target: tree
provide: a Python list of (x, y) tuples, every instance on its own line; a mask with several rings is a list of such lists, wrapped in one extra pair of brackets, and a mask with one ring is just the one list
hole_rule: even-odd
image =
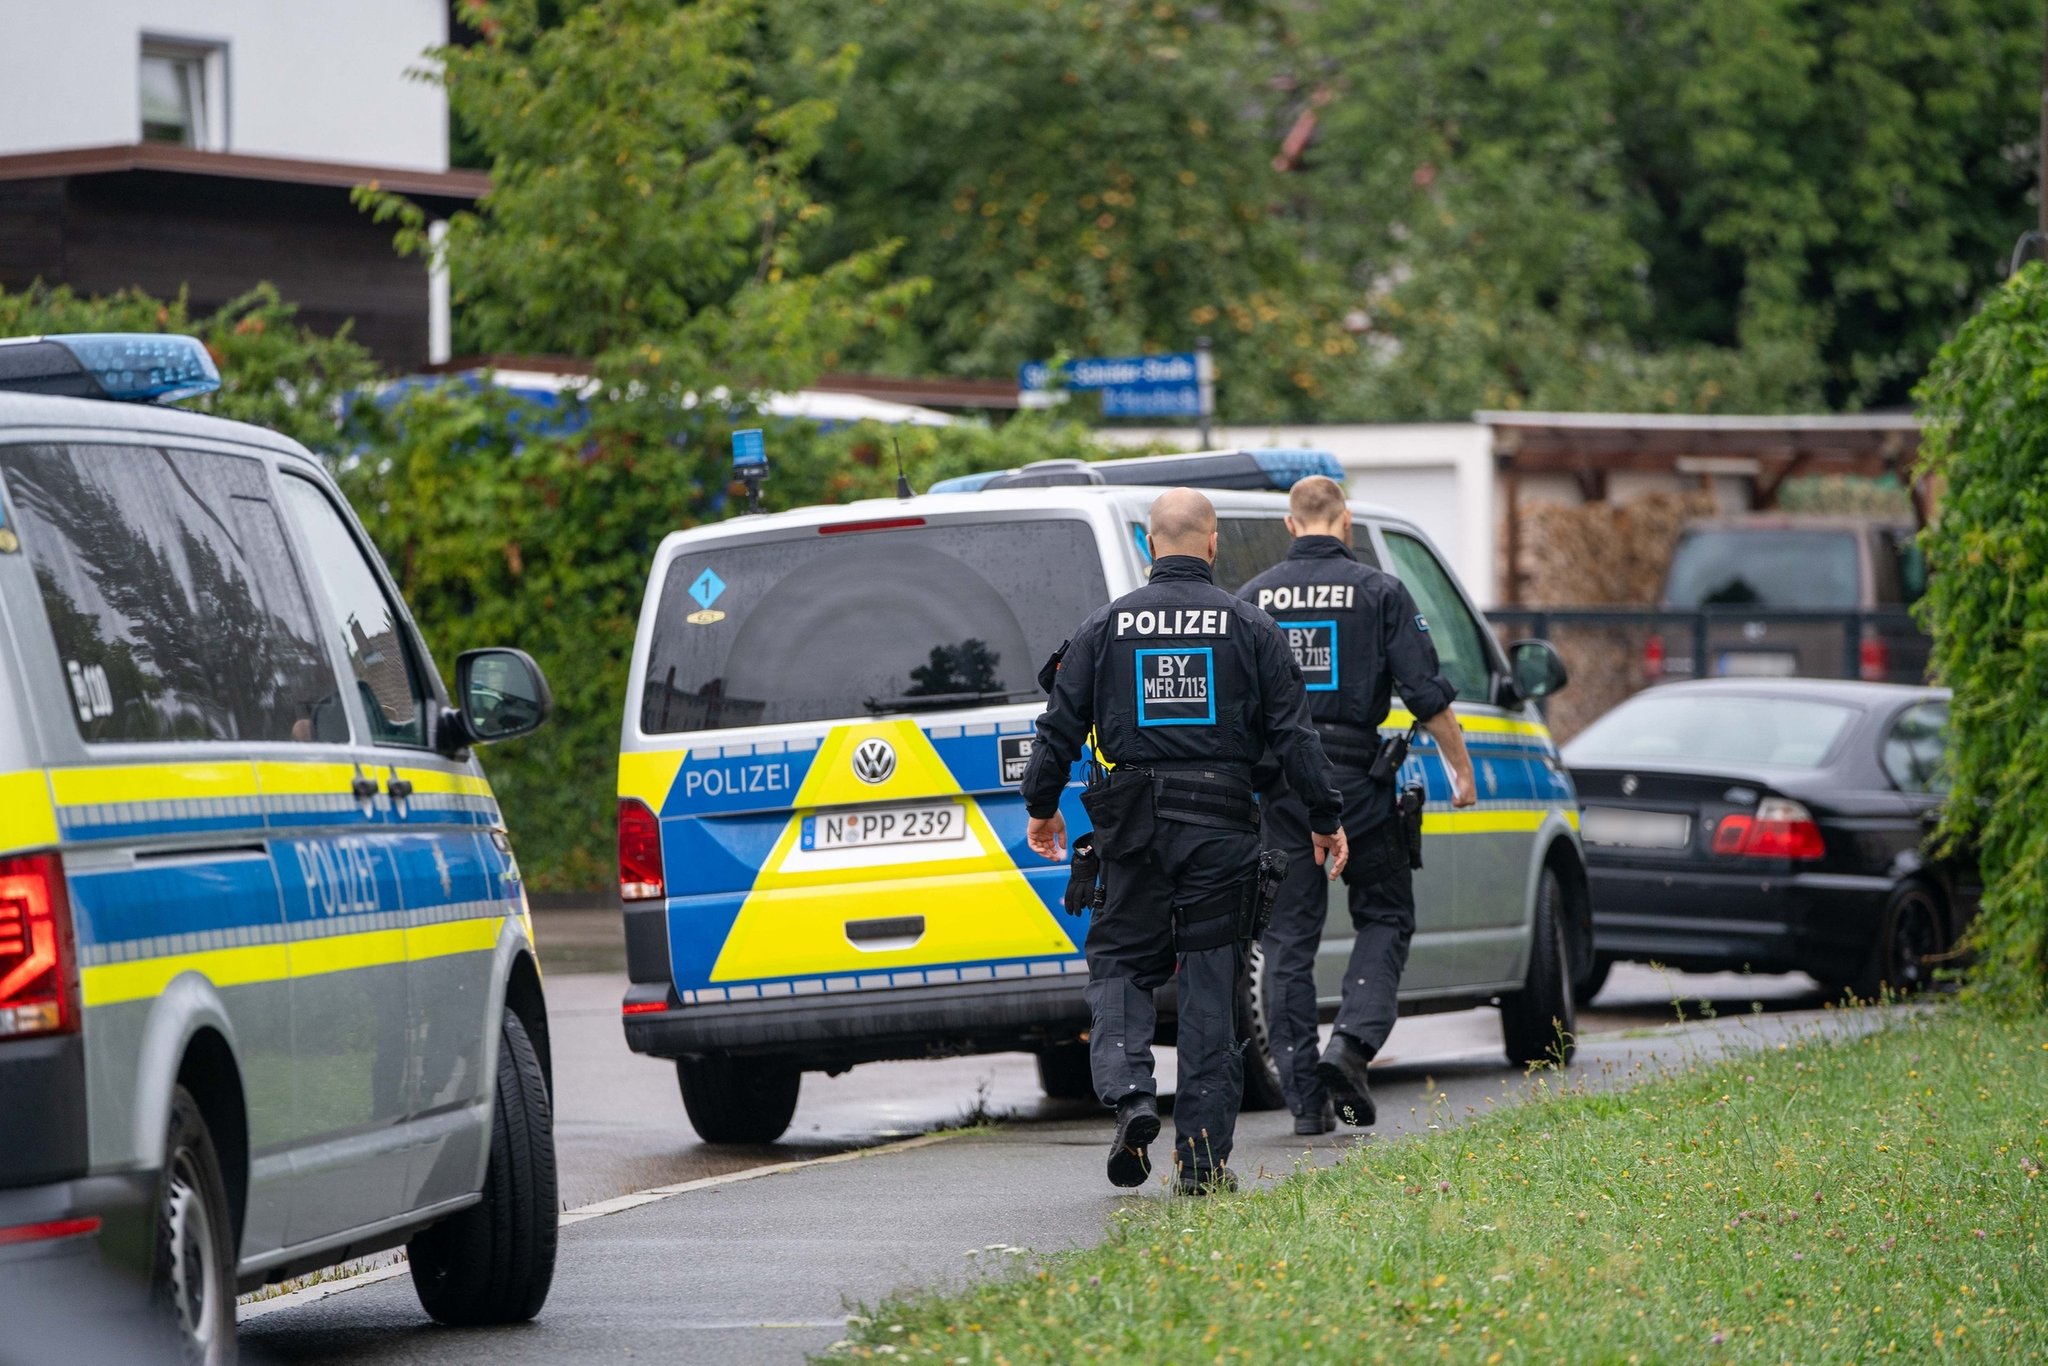
[(1940, 518), (1924, 536), (1932, 573), (1921, 609), (1934, 637), (1933, 670), (1954, 692), (1949, 753), (1954, 784), (1945, 805), (1943, 836), (1978, 848), (1985, 892), (1977, 928), (1983, 980), (1993, 995), (2017, 1004), (2038, 1005), (2048, 987), (2048, 729), (2039, 722), (2040, 700), (2048, 694), (2048, 267), (2035, 262), (1998, 291), (1942, 352), (1916, 394), (1925, 424), (1920, 471), (1946, 482)]
[(1282, 33), (1263, 5), (1227, 5), (1221, 13), (1155, 0), (786, 0), (772, 10), (767, 47), (797, 54), (777, 78), (795, 93), (815, 88), (807, 52), (847, 40), (860, 54), (809, 182), (836, 213), (814, 246), (824, 259), (902, 240), (901, 269), (932, 282), (893, 343), (860, 350), (862, 362), (893, 369), (1011, 375), (1021, 362), (1058, 353), (1115, 354), (1189, 349), (1200, 334), (1214, 335), (1225, 414), (1250, 418), (1312, 414), (1355, 348), (1342, 323), (1335, 276), (1309, 255), (1298, 227), (1277, 214), (1287, 189), (1271, 163), (1290, 115), (1270, 84), (1283, 72)]

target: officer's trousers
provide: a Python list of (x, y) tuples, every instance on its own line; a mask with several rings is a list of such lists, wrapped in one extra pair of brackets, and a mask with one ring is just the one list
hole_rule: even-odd
[(1156, 1093), (1152, 1044), (1156, 1020), (1153, 992), (1178, 974), (1178, 1086), (1174, 1108), (1177, 1159), (1183, 1170), (1205, 1173), (1224, 1164), (1231, 1151), (1242, 1094), (1242, 1051), (1249, 1022), (1238, 1019), (1236, 989), (1245, 945), (1237, 940), (1214, 948), (1177, 954), (1173, 928), (1187, 907), (1198, 906), (1255, 876), (1260, 839), (1253, 833), (1190, 824), (1161, 815), (1150, 847), (1139, 857), (1104, 861), (1104, 904), (1095, 914), (1084, 946), (1091, 976), (1086, 994), (1091, 1013), (1090, 1056), (1094, 1084), (1101, 1101), (1112, 1106), (1131, 1092)]
[[(1344, 878), (1354, 935), (1335, 1029), (1354, 1038), (1370, 1057), (1383, 1045), (1398, 1015), (1397, 991), (1415, 928), (1413, 876), (1394, 816), (1392, 789), (1355, 772), (1339, 771), (1339, 784), (1345, 796), (1344, 824), (1350, 847)], [(1319, 1056), (1317, 993), (1313, 972), (1327, 914), (1329, 889), (1326, 873), (1314, 863), (1307, 812), (1295, 797), (1287, 795), (1266, 802), (1262, 836), (1266, 847), (1288, 851), (1291, 862), (1262, 945), (1267, 979), (1268, 1035), (1290, 1109), (1297, 1115), (1320, 1113), (1326, 1093), (1314, 1070)]]

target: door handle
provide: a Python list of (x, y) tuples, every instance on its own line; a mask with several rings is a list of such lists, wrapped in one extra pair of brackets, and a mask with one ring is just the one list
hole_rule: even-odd
[(378, 783), (373, 777), (357, 774), (352, 781), (352, 794), (359, 801), (367, 802), (373, 800), (378, 792)]
[(407, 799), (413, 794), (414, 786), (411, 781), (393, 776), (388, 782), (386, 790), (392, 799), (401, 801)]

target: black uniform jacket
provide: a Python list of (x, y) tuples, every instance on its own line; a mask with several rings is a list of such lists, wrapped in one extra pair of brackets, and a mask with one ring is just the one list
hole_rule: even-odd
[(1399, 578), (1357, 561), (1349, 548), (1336, 536), (1297, 536), (1285, 560), (1242, 586), (1240, 596), (1273, 617), (1304, 676), (1313, 721), (1375, 733), (1387, 719), (1394, 687), (1417, 720), (1425, 721), (1446, 709), (1455, 695), (1455, 688), (1442, 674), (1426, 621)]
[(1156, 561), (1149, 583), (1091, 615), (1066, 648), (1021, 786), (1032, 817), (1051, 817), (1092, 728), (1100, 755), (1117, 764), (1170, 768), (1200, 766), (1244, 776), (1269, 748), (1279, 760), (1292, 791), (1303, 794), (1313, 831), (1329, 835), (1339, 829), (1340, 803), (1332, 770), (1311, 722), (1300, 670), (1270, 617), (1215, 586), (1208, 562), (1193, 556), (1166, 556)]

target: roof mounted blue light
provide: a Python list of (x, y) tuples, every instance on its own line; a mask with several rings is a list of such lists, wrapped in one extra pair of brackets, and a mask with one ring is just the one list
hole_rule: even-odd
[(203, 342), (188, 336), (165, 334), (108, 334), (53, 335), (0, 341), (0, 390), (134, 402), (169, 402), (215, 391), (220, 387), (220, 376)]

